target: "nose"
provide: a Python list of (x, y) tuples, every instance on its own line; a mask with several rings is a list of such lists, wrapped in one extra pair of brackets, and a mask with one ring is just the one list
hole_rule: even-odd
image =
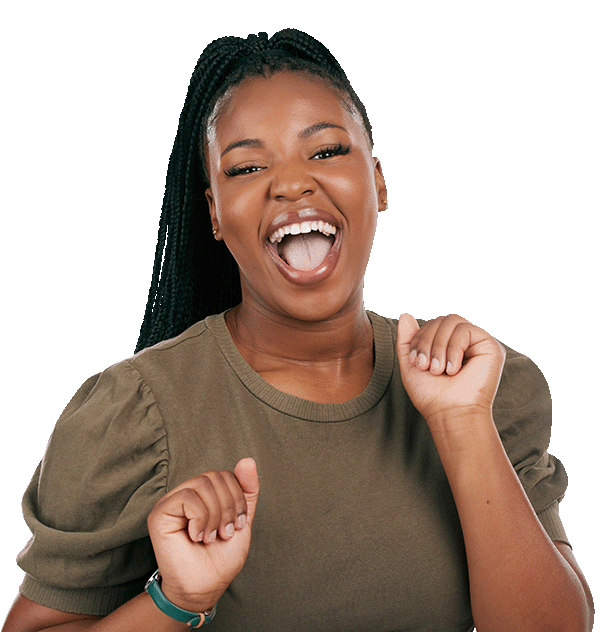
[(270, 190), (272, 198), (284, 200), (297, 200), (314, 192), (316, 188), (316, 184), (305, 164), (300, 160), (295, 160), (282, 163), (273, 169)]

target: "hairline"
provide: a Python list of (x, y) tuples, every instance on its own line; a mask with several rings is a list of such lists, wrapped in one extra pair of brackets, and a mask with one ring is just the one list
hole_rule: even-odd
[(212, 107), (205, 118), (206, 122), (204, 126), (201, 151), (201, 163), (205, 172), (203, 175), (209, 184), (208, 144), (214, 136), (218, 119), (226, 105), (233, 97), (235, 90), (250, 81), (256, 79), (268, 79), (279, 73), (298, 74), (312, 81), (318, 81), (334, 92), (348, 113), (359, 122), (363, 130), (370, 148), (372, 149), (372, 143), (363, 117), (353, 102), (349, 91), (325, 74), (309, 69), (302, 69), (286, 68), (274, 69), (264, 66), (262, 73), (246, 75), (239, 81), (227, 87), (222, 94), (217, 96)]

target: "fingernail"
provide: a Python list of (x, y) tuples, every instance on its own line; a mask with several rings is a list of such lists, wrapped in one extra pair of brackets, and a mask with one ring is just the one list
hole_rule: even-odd
[(440, 363), (435, 357), (434, 359), (432, 359), (430, 366), (431, 371), (437, 371), (439, 367)]
[(215, 541), (217, 536), (217, 530), (215, 530), (209, 535), (208, 540), (208, 542), (211, 543)]
[(417, 356), (417, 352), (416, 350), (412, 350), (410, 353), (409, 358), (410, 362), (414, 364), (415, 360)]
[(452, 363), (449, 361), (448, 360), (446, 367), (446, 372), (449, 373), (452, 369)]
[(243, 529), (245, 527), (247, 520), (246, 514), (242, 514), (238, 516), (237, 521), (237, 526), (239, 529)]
[(201, 542), (204, 534), (204, 532), (202, 532), (197, 536), (196, 540), (197, 542)]
[(233, 523), (228, 523), (225, 528), (225, 532), (227, 536), (231, 537), (233, 536), (235, 532), (235, 528)]
[(421, 353), (418, 355), (417, 364), (420, 366), (425, 366), (427, 362), (427, 358), (425, 354)]

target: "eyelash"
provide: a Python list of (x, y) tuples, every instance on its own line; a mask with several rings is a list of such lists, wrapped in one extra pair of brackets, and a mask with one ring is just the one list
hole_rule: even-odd
[[(340, 143), (338, 143), (319, 150), (312, 157), (312, 159), (318, 159), (320, 160), (324, 158), (317, 158), (317, 156), (323, 156), (327, 158), (340, 155), (347, 155), (351, 149), (351, 145), (343, 145)], [(324, 156), (324, 154), (329, 154), (328, 156)]]
[[(319, 150), (310, 158), (314, 160), (321, 160), (336, 156), (340, 156), (347, 155), (351, 150), (351, 145), (344, 145), (338, 143)], [(253, 173), (262, 169), (263, 168), (255, 165), (251, 165), (247, 166), (234, 166), (223, 171), (225, 175), (231, 177)]]
[(232, 177), (239, 175), (247, 174), (252, 173), (261, 169), (262, 168), (252, 165), (248, 166), (242, 166), (240, 167), (234, 166), (228, 169), (224, 170), (224, 174), (227, 176)]

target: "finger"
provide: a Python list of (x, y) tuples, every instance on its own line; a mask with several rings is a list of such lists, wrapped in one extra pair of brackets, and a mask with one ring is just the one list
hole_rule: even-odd
[(432, 357), (431, 353), (433, 343), (439, 328), (444, 319), (443, 317), (439, 317), (427, 322), (414, 337), (410, 346), (410, 358), (413, 365), (424, 371), (429, 369)]
[(234, 470), (234, 474), (240, 485), (245, 497), (247, 509), (247, 523), (251, 526), (253, 522), (260, 489), (260, 485), (256, 462), (251, 458), (244, 458), (239, 461)]
[(447, 343), (447, 360), (446, 371), (448, 375), (455, 375), (459, 372), (463, 365), (463, 361), (465, 358), (465, 354), (471, 345), (471, 330), (473, 326), (467, 322), (458, 323)]
[(218, 529), (221, 521), (221, 505), (214, 485), (209, 473), (205, 473), (187, 482), (191, 489), (200, 499), (206, 509), (206, 517), (200, 529), (200, 520), (190, 520), (189, 528), (191, 532), (189, 536), (196, 541), (202, 541), (207, 544), (215, 541), (218, 533)]
[(453, 352), (449, 356), (449, 346), (457, 328), (460, 325), (466, 322), (462, 317), (455, 315), (450, 315), (441, 319), (434, 337), (431, 344), (430, 355), (431, 353), (430, 370), (432, 374), (439, 375), (445, 372), (461, 369), (462, 361), (462, 356), (453, 347)]
[(203, 533), (208, 519), (209, 511), (194, 489), (188, 487), (175, 490), (156, 503), (148, 518), (148, 526), (151, 535), (158, 534), (165, 536), (174, 534), (180, 531), (187, 531), (191, 540), (196, 542), (200, 540), (199, 535)]
[[(212, 471), (206, 473), (201, 477), (209, 480), (210, 484), (206, 482), (198, 491), (201, 498), (207, 505), (216, 499), (216, 503), (210, 507), (209, 517), (203, 539), (205, 543), (214, 542), (218, 536), (225, 540), (231, 539), (235, 532), (235, 523), (237, 519), (236, 504), (227, 479), (233, 477), (232, 473), (226, 471), (220, 472)], [(204, 494), (208, 494), (205, 499)]]
[(234, 512), (234, 529), (242, 529), (245, 525), (247, 521), (247, 505), (245, 495), (241, 487), (239, 482), (233, 473), (228, 471), (221, 472), (228, 487), (233, 500)]
[(398, 332), (397, 345), (398, 355), (401, 362), (408, 362), (410, 354), (410, 346), (414, 337), (419, 331), (419, 325), (412, 315), (405, 313), (398, 318)]

